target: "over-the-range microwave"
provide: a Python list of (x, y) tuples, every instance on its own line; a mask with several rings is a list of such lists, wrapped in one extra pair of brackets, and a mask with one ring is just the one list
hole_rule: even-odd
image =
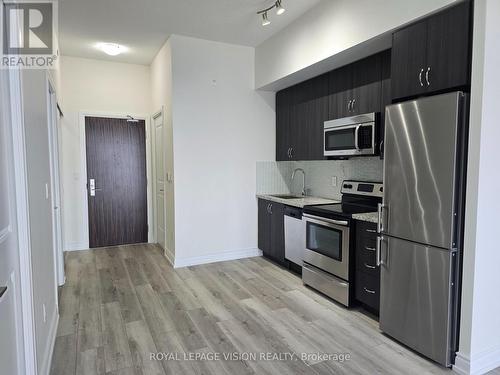
[(324, 122), (324, 156), (329, 157), (341, 157), (354, 156), (373, 155), (377, 154), (378, 148), (378, 129), (380, 121), (380, 113), (369, 113), (361, 115), (332, 120)]

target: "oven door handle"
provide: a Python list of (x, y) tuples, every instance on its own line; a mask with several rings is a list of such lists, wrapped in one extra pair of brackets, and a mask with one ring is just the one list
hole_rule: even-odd
[[(303, 218), (304, 216), (306, 218), (306, 221), (313, 221), (317, 223), (325, 222), (328, 223), (343, 226), (348, 226), (349, 222), (347, 221), (330, 219), (328, 218), (320, 217), (308, 214), (303, 214)], [(313, 219), (311, 220), (307, 220), (308, 219)]]

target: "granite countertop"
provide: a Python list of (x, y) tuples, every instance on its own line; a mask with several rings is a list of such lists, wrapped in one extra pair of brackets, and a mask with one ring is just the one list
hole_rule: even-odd
[(262, 194), (258, 194), (257, 197), (263, 199), (283, 204), (290, 206), (301, 208), (308, 205), (315, 205), (330, 204), (339, 203), (340, 201), (332, 199), (316, 197), (308, 196), (301, 198), (284, 199), (282, 198), (276, 197), (272, 195)]
[(353, 214), (353, 219), (359, 220), (362, 221), (370, 222), (374, 223), (378, 223), (378, 213), (376, 212), (370, 212), (372, 213), (367, 213)]

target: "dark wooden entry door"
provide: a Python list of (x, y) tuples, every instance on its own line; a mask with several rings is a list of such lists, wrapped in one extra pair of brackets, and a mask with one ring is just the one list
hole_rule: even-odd
[[(87, 184), (89, 231), (89, 243), (91, 248), (136, 243), (143, 243), (148, 241), (147, 210), (146, 151), (145, 128), (145, 121), (132, 122), (122, 119), (90, 117), (85, 117), (87, 173)], [(95, 191), (91, 189), (94, 182)]]

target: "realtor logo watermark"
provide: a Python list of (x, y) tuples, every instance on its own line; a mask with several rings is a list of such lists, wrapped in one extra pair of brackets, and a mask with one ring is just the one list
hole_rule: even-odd
[(4, 6), (2, 14), (4, 27), (2, 29), (2, 47), (1, 66), (2, 68), (45, 69), (54, 67), (55, 61), (57, 57), (55, 38), (57, 34), (57, 2), (48, 0), (30, 1), (4, 1)]

